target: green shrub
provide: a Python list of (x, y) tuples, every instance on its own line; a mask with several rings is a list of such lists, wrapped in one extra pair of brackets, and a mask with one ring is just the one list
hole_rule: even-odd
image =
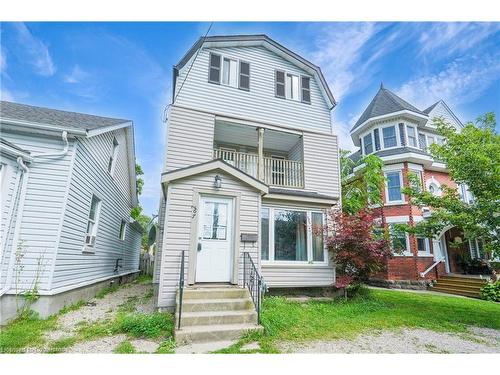
[(490, 301), (500, 302), (500, 281), (496, 281), (495, 283), (490, 283), (481, 288), (481, 298)]
[(173, 323), (171, 315), (157, 312), (158, 313), (146, 314), (141, 313), (127, 314), (119, 314), (116, 321), (116, 330), (120, 332), (126, 333), (136, 337), (141, 337), (156, 338), (162, 336), (170, 336), (173, 328)]
[(125, 341), (121, 343), (113, 350), (114, 353), (119, 354), (132, 354), (136, 352), (136, 351), (133, 345), (128, 341)]

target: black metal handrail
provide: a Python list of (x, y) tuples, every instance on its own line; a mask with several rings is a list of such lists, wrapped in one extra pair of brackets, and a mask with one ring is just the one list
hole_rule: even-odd
[(181, 265), (179, 281), (179, 300), (178, 321), (178, 329), (180, 329), (181, 325), (182, 306), (183, 296), (184, 285), (185, 255), (185, 251), (182, 251), (181, 258)]
[(263, 278), (260, 274), (251, 257), (248, 252), (243, 252), (243, 286), (249, 289), (249, 291), (257, 312), (258, 322), (260, 325), (260, 316), (262, 309), (262, 300), (263, 296), (266, 291), (266, 285)]

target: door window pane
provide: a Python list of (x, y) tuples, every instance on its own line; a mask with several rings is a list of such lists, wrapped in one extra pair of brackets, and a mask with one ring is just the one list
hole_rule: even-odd
[(324, 261), (324, 253), (323, 232), (324, 228), (323, 227), (323, 213), (313, 212), (311, 215), (312, 227), (312, 231), (313, 261)]
[(261, 211), (261, 259), (264, 260), (269, 260), (269, 209), (267, 208), (262, 208)]
[(298, 261), (307, 261), (307, 217), (306, 212), (286, 210), (275, 210), (274, 225), (274, 232), (275, 260)]
[(226, 240), (227, 230), (227, 203), (209, 202), (205, 202), (205, 206), (204, 209), (205, 211), (203, 227), (203, 239), (222, 240)]
[(392, 127), (387, 127), (382, 129), (383, 138), (384, 148), (394, 147), (397, 146), (396, 133), (395, 126), (390, 126)]
[(388, 197), (389, 201), (398, 201), (402, 200), (401, 188), (400, 173), (398, 172), (391, 172), (386, 174), (387, 181)]

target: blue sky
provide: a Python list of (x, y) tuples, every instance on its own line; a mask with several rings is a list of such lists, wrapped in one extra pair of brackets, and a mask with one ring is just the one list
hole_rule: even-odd
[[(206, 32), (209, 23), (5, 23), (1, 23), (0, 86), (2, 99), (67, 110), (132, 119), (135, 125), (136, 156), (145, 173), (145, 188), (140, 200), (146, 214), (156, 213), (160, 191), (159, 181), (164, 151), (166, 125), (162, 121), (163, 108), (170, 102), (172, 68), (199, 36)], [(463, 122), (471, 120), (488, 111), (500, 112), (500, 23), (357, 23), (214, 23), (209, 35), (253, 33), (265, 33), (321, 67), (338, 103), (332, 114), (334, 132), (339, 135), (342, 148), (352, 148), (348, 132), (380, 86), (380, 82), (422, 110), (439, 99), (444, 99)]]

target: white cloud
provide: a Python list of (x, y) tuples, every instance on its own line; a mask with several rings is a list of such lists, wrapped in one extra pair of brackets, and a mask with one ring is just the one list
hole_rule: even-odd
[(356, 68), (361, 57), (361, 53), (364, 46), (377, 31), (375, 23), (358, 23), (356, 24), (336, 24), (332, 26), (328, 26), (318, 32), (320, 36), (316, 41), (317, 50), (312, 55), (312, 60), (322, 68), (329, 80), (335, 97), (338, 101), (346, 94), (351, 86), (358, 72)]
[(72, 84), (80, 83), (84, 80), (89, 77), (89, 74), (83, 70), (82, 70), (78, 64), (75, 64), (70, 73), (65, 75), (64, 76), (63, 78), (64, 82)]
[(15, 99), (12, 93), (8, 90), (2, 87), (0, 89), (0, 100), (7, 101), (11, 101), (11, 102), (15, 101)]
[(483, 40), (500, 31), (500, 25), (497, 23), (458, 23), (444, 22), (432, 24), (429, 28), (422, 32), (419, 40), (421, 49), (420, 53), (426, 53), (434, 51), (444, 56), (449, 55), (455, 52), (462, 52), (472, 47), (476, 47)]
[(404, 98), (411, 103), (422, 109), (436, 101), (442, 99), (452, 106), (457, 106), (461, 104), (472, 102), (478, 98), (494, 81), (498, 80), (500, 73), (500, 53), (493, 55), (486, 54), (479, 56), (473, 56), (456, 59), (449, 64), (442, 70), (436, 73), (421, 76), (411, 80), (403, 85), (397, 90), (397, 94)]
[(33, 35), (24, 23), (14, 23), (13, 26), (17, 33), (19, 45), (23, 47), (26, 54), (26, 61), (34, 67), (37, 73), (43, 76), (50, 76), (54, 75), (56, 68), (54, 64), (48, 48), (44, 43)]

